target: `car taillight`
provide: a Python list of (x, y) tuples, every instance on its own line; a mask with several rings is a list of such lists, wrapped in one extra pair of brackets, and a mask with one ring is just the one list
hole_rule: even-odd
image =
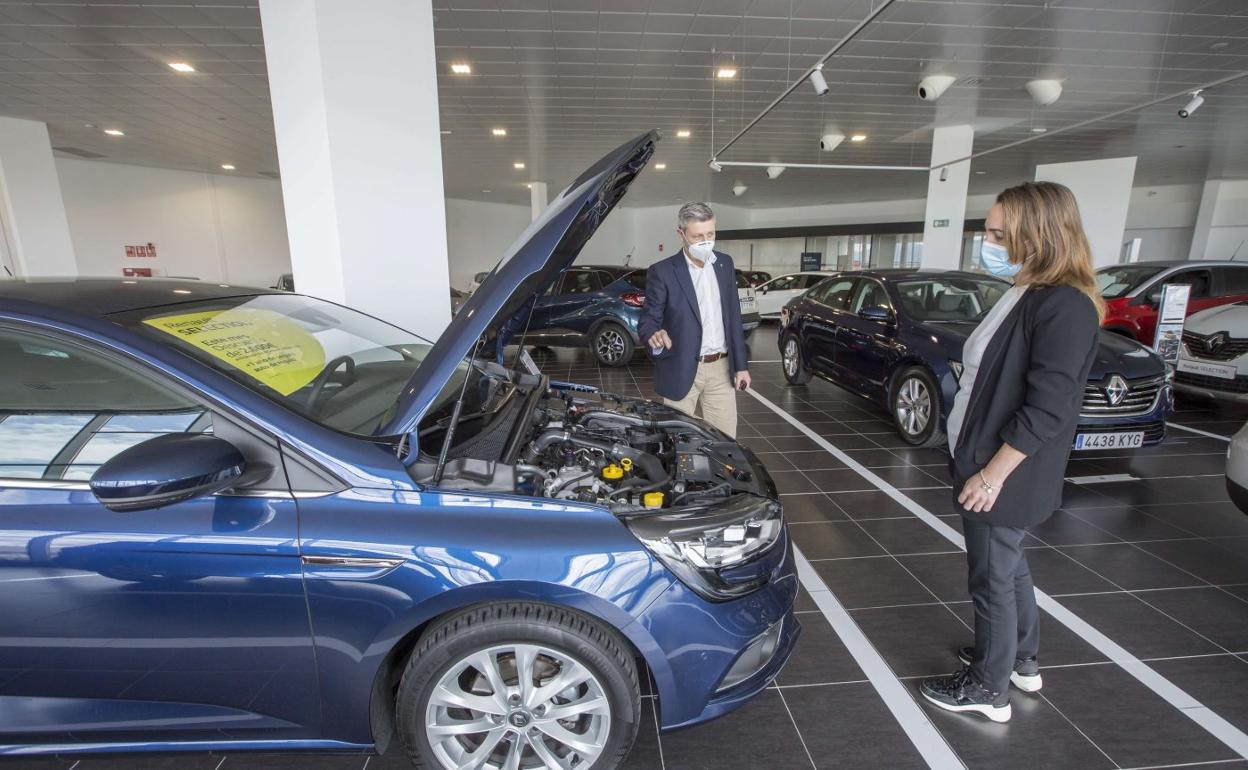
[(626, 304), (633, 307), (642, 307), (644, 304), (645, 295), (641, 293), (635, 292), (628, 292), (621, 295), (621, 300)]

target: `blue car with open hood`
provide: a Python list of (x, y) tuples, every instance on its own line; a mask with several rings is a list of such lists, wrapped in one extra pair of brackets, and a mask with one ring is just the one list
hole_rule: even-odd
[(627, 755), (638, 729), (642, 688), (653, 688), (662, 729), (692, 725), (729, 712), (760, 692), (786, 661), (798, 635), (794, 561), (775, 484), (756, 456), (710, 426), (658, 404), (618, 397), (481, 359), (485, 340), (561, 275), (653, 154), (656, 132), (618, 147), (571, 184), (505, 255), (435, 343), (345, 307), (302, 295), (198, 282), (90, 280), (0, 282), (0, 600), (0, 756), (137, 751), (395, 751), (426, 767), (613, 768)]

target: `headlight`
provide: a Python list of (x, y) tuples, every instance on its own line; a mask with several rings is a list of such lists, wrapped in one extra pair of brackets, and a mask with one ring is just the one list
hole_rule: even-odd
[(960, 382), (963, 371), (963, 365), (960, 361), (949, 361), (949, 366), (954, 375), (956, 380)]
[(626, 521), (636, 537), (686, 585), (704, 598), (713, 601), (724, 601), (749, 593), (767, 582), (769, 571), (760, 569), (750, 569), (750, 565), (782, 539), (784, 528), (781, 506), (778, 502), (751, 495), (739, 495), (729, 500), (683, 512), (636, 516)]

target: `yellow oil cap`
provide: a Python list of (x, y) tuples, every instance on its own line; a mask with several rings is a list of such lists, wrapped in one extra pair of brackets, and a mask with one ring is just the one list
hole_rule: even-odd
[(657, 509), (662, 507), (664, 500), (664, 493), (659, 491), (655, 491), (644, 494), (643, 499), (643, 504), (645, 508), (652, 509)]
[(620, 465), (625, 473), (631, 473), (633, 466), (633, 461), (629, 458), (621, 458)]
[(603, 467), (601, 472), (602, 478), (608, 480), (618, 480), (622, 478), (624, 474), (623, 470), (620, 466), (613, 464)]

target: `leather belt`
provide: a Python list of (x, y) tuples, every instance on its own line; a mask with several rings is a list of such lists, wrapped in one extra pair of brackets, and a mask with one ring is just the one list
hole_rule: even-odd
[(702, 363), (713, 363), (727, 356), (728, 353), (722, 352), (701, 356), (698, 360)]

